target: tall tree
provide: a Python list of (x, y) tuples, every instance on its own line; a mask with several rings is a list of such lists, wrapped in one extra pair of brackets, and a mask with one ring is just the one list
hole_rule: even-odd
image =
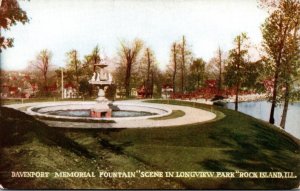
[(215, 78), (217, 82), (218, 91), (219, 93), (222, 88), (223, 80), (224, 66), (225, 54), (219, 46), (214, 56), (208, 63), (206, 67), (207, 73), (207, 75), (211, 78)]
[(78, 51), (74, 49), (75, 50), (72, 50), (68, 52), (67, 53), (68, 60), (67, 61), (67, 68), (70, 72), (72, 76), (74, 73), (75, 77), (77, 86), (79, 86), (79, 79), (81, 67), (81, 62), (78, 57), (79, 57), (78, 52)]
[(173, 70), (172, 80), (173, 92), (174, 94), (176, 91), (176, 82), (177, 66), (178, 68), (177, 63), (177, 58), (178, 60), (177, 55), (178, 51), (177, 46), (175, 41), (172, 45), (171, 53), (172, 53)]
[(157, 66), (157, 64), (154, 53), (149, 47), (145, 49), (144, 54), (141, 60), (138, 74), (145, 88), (145, 93), (147, 97), (151, 96), (153, 93), (154, 79), (155, 75), (153, 74), (156, 70)]
[(262, 26), (263, 42), (263, 46), (270, 64), (273, 70), (273, 89), (271, 99), (271, 108), (269, 122), (273, 125), (275, 121), (274, 116), (275, 108), (277, 103), (278, 89), (280, 85), (280, 75), (283, 70), (284, 59), (284, 52), (287, 48), (288, 42), (287, 40), (289, 35), (295, 30), (296, 24), (299, 19), (299, 0), (283, 0), (277, 1), (270, 5), (264, 0), (263, 2), (269, 9), (270, 15)]
[(169, 69), (172, 73), (172, 83), (174, 92), (178, 90), (183, 93), (187, 90), (187, 83), (188, 85), (186, 78), (188, 74), (188, 70), (193, 61), (192, 57), (192, 53), (189, 46), (186, 41), (185, 36), (183, 36), (181, 40), (173, 43), (171, 47), (171, 57), (170, 62)]
[(246, 62), (245, 58), (248, 52), (247, 46), (247, 42), (248, 38), (246, 34), (244, 33), (243, 33), (239, 35), (234, 39), (234, 43), (235, 47), (229, 51), (228, 64), (226, 67), (226, 71), (225, 75), (226, 81), (229, 86), (233, 86), (235, 89), (235, 109), (237, 112), (238, 108), (238, 99), (240, 87), (244, 79), (245, 68)]
[(189, 71), (189, 67), (191, 66), (193, 60), (192, 55), (192, 53), (189, 46), (186, 42), (186, 40), (184, 36), (183, 36), (181, 40), (173, 42), (171, 46), (170, 59), (169, 66), (168, 64), (168, 69), (166, 72), (170, 79), (169, 79), (172, 84), (174, 93), (178, 91), (183, 92), (187, 90), (188, 80), (186, 80)]
[(100, 49), (98, 45), (93, 49), (93, 50), (91, 54), (89, 55), (88, 55), (87, 59), (90, 65), (91, 63), (93, 66), (93, 72), (95, 72), (96, 68), (95, 64), (99, 64), (101, 62)]
[(222, 71), (223, 73), (222, 69), (223, 65), (222, 67), (222, 57), (223, 53), (220, 47), (218, 49), (218, 63), (217, 61), (218, 65), (219, 74), (218, 77), (218, 92), (220, 92), (222, 88)]
[(182, 39), (182, 43), (180, 47), (181, 51), (181, 91), (183, 94), (184, 90), (185, 74), (186, 62), (185, 58), (186, 50), (186, 43), (185, 36), (183, 36)]
[[(151, 64), (153, 64), (153, 61), (151, 57), (152, 51), (151, 53), (148, 47), (146, 50), (147, 66), (147, 77), (145, 86), (146, 88), (146, 95), (147, 97), (150, 90), (152, 93), (153, 86), (153, 72), (149, 69), (151, 69)], [(150, 74), (152, 78), (151, 77), (152, 81), (151, 79), (152, 84), (151, 82), (150, 84)], [(152, 76), (151, 74), (152, 72)]]
[(12, 26), (17, 24), (19, 22), (23, 24), (24, 24), (30, 21), (29, 20), (27, 16), (27, 13), (22, 9), (21, 9), (17, 0), (1, 0), (0, 3), (0, 52), (4, 49), (8, 48), (13, 46), (13, 38), (6, 38), (1, 35), (1, 33), (2, 29), (6, 30), (10, 30)]
[[(194, 88), (195, 89), (199, 89), (202, 84), (203, 84), (205, 75), (205, 68), (206, 62), (201, 58), (199, 58), (194, 60), (190, 68), (191, 69), (191, 73), (190, 77), (192, 77), (188, 80), (193, 81), (195, 81), (195, 84), (193, 84)], [(193, 80), (194, 79), (196, 80)]]
[(43, 86), (46, 88), (48, 84), (47, 75), (51, 66), (51, 62), (52, 54), (49, 50), (45, 49), (38, 54), (35, 60), (31, 62), (31, 64), (34, 68), (38, 69), (41, 73), (43, 78)]
[[(100, 63), (101, 59), (100, 50), (99, 46), (97, 44), (90, 54), (84, 56), (84, 58), (81, 65), (81, 71), (79, 71), (79, 72), (83, 79), (80, 81), (83, 81), (82, 84), (86, 84), (93, 74), (94, 71), (95, 73), (96, 68), (95, 64)], [(89, 92), (89, 93), (92, 92), (92, 87), (94, 86), (90, 86), (91, 89)]]
[(124, 85), (125, 91), (125, 96), (128, 97), (130, 96), (131, 90), (130, 84), (131, 82), (131, 74), (133, 65), (136, 63), (140, 52), (143, 47), (143, 42), (140, 40), (136, 39), (132, 44), (130, 44), (122, 42), (121, 44), (121, 48), (119, 52), (121, 63), (125, 63), (126, 70), (125, 77)]
[[(290, 100), (294, 98), (298, 93), (300, 91), (295, 88), (294, 83), (298, 78), (300, 73), (300, 37), (299, 33), (300, 17), (300, 11), (299, 9), (298, 19), (295, 23), (296, 26), (291, 34), (288, 35), (287, 40), (287, 45), (283, 53), (283, 69), (281, 77), (284, 91), (283, 92), (283, 103), (284, 101), (283, 108), (282, 116), (281, 120), (280, 125), (284, 130), (285, 127), (288, 109), (289, 104)], [(300, 5), (299, 8), (300, 10)]]

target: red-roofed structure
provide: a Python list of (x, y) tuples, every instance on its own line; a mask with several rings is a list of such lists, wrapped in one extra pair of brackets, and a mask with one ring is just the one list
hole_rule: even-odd
[(64, 88), (70, 88), (75, 89), (77, 87), (71, 83), (66, 83), (65, 85), (64, 83)]
[(56, 84), (52, 84), (54, 85), (46, 86), (45, 89), (47, 92), (54, 92), (58, 90), (56, 89), (58, 89)]

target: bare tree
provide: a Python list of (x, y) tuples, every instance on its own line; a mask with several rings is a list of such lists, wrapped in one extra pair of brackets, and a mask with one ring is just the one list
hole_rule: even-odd
[(51, 66), (51, 62), (50, 61), (52, 57), (52, 53), (49, 50), (45, 49), (38, 54), (35, 60), (31, 62), (31, 64), (32, 66), (40, 71), (43, 77), (43, 83), (44, 87), (47, 87), (48, 84), (47, 75)]
[(209, 76), (214, 78), (217, 80), (218, 84), (218, 91), (219, 93), (222, 88), (223, 82), (224, 64), (224, 60), (225, 58), (224, 53), (220, 47), (219, 46), (214, 56), (208, 63), (206, 67), (207, 71)]
[(130, 96), (131, 90), (130, 85), (131, 77), (131, 73), (133, 65), (136, 63), (140, 52), (143, 47), (143, 43), (141, 40), (137, 39), (136, 39), (131, 45), (127, 43), (122, 42), (121, 44), (121, 48), (119, 53), (121, 60), (121, 62), (125, 63), (126, 69), (124, 85), (125, 91), (125, 96), (128, 97)]
[(146, 97), (148, 97), (150, 95), (152, 97), (153, 92), (153, 88), (154, 82), (153, 84), (154, 79), (154, 75), (153, 75), (156, 64), (155, 62), (155, 58), (153, 52), (150, 48), (146, 48), (145, 53), (144, 59), (143, 59), (147, 66), (146, 69), (146, 78), (145, 83)]
[(170, 62), (168, 66), (168, 76), (169, 74), (172, 82), (173, 90), (174, 93), (179, 90), (182, 93), (187, 90), (187, 82), (186, 77), (188, 74), (187, 68), (191, 65), (192, 61), (193, 61), (191, 52), (186, 42), (185, 35), (184, 37), (183, 35), (182, 40), (173, 42), (171, 48), (170, 58)]
[(188, 74), (188, 70), (193, 60), (192, 55), (192, 53), (189, 46), (186, 41), (185, 36), (183, 36), (181, 41), (182, 42), (178, 43), (178, 48), (179, 56), (178, 54), (179, 59), (178, 59), (180, 64), (179, 68), (180, 72), (180, 89), (183, 94), (187, 89), (187, 83), (186, 78)]

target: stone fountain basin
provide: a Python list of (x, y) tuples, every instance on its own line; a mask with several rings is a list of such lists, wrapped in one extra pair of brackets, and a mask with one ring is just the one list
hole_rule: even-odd
[(148, 104), (132, 103), (113, 103), (112, 109), (115, 110), (129, 111), (146, 112), (154, 114), (152, 115), (145, 116), (127, 117), (120, 117), (102, 118), (82, 117), (66, 116), (52, 115), (45, 113), (47, 112), (63, 110), (90, 110), (95, 106), (96, 102), (92, 101), (91, 102), (86, 101), (82, 102), (69, 102), (43, 103), (27, 108), (26, 114), (27, 113), (31, 115), (45, 118), (58, 119), (56, 120), (63, 119), (86, 119), (98, 121), (109, 120), (119, 121), (123, 120), (144, 119), (166, 116), (171, 114), (172, 110), (167, 107)]

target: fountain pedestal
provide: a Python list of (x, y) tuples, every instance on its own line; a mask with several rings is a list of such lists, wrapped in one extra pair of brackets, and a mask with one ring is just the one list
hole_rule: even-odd
[(110, 103), (108, 99), (105, 98), (105, 93), (103, 88), (102, 90), (100, 86), (98, 94), (98, 98), (96, 99), (96, 103), (94, 107), (92, 108), (91, 109), (91, 117), (100, 118), (104, 118), (102, 117), (109, 118), (110, 118), (112, 114), (112, 108), (111, 110), (108, 104)]

